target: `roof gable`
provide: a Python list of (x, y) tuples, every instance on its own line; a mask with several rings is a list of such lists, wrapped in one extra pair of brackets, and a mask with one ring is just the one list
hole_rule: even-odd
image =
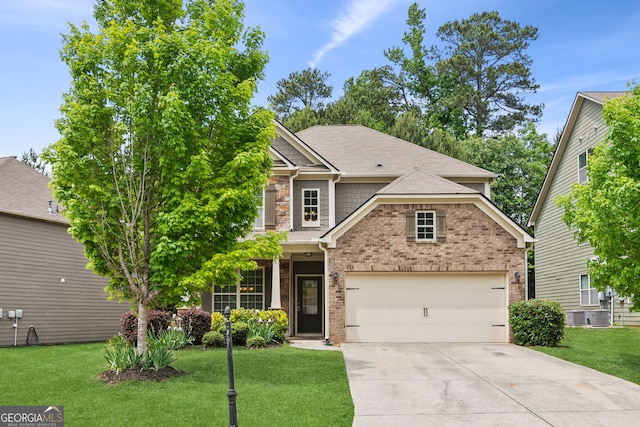
[(380, 190), (377, 194), (467, 194), (478, 193), (477, 191), (424, 171), (416, 169), (399, 178)]
[(553, 156), (550, 166), (529, 219), (528, 226), (535, 226), (535, 223), (550, 190), (553, 179), (557, 171), (571, 137), (575, 125), (585, 102), (593, 102), (602, 106), (606, 100), (625, 95), (627, 92), (620, 91), (616, 92), (577, 92), (561, 136)]

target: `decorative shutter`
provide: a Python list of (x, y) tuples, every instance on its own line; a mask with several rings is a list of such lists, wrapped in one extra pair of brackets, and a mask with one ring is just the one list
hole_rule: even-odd
[(436, 236), (438, 241), (442, 241), (446, 239), (446, 218), (445, 211), (439, 210), (436, 213)]
[(413, 210), (407, 210), (406, 213), (406, 235), (407, 241), (414, 242), (415, 240), (416, 235), (415, 224), (415, 211)]
[(270, 227), (272, 228), (276, 226), (276, 190), (275, 185), (271, 184), (267, 188), (265, 192), (265, 203), (264, 207), (265, 217), (265, 227)]

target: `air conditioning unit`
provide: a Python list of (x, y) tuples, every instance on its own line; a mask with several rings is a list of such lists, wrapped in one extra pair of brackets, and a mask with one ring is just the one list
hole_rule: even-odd
[(569, 326), (585, 326), (585, 310), (570, 310), (566, 312), (566, 324)]
[(585, 310), (585, 316), (586, 324), (595, 327), (609, 327), (609, 310)]

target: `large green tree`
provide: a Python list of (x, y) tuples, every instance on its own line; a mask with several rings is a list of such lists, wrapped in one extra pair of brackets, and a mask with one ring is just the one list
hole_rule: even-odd
[(327, 84), (327, 80), (330, 76), (329, 72), (325, 71), (323, 72), (314, 68), (308, 68), (304, 70), (292, 72), (286, 79), (281, 79), (276, 82), (277, 92), (267, 98), (271, 104), (279, 119), (284, 121), (288, 118), (295, 112), (307, 109), (312, 111), (317, 114), (323, 111), (325, 101), (331, 97), (333, 88)]
[(261, 191), (270, 173), (271, 163), (268, 150), (273, 133), (272, 114), (265, 109), (254, 109), (249, 105), (268, 58), (262, 50), (263, 34), (257, 29), (243, 27), (243, 2), (231, 0), (183, 0), (124, 0), (99, 0), (95, 6), (96, 34), (86, 24), (70, 27), (70, 33), (63, 36), (62, 60), (69, 66), (72, 82), (61, 107), (62, 117), (56, 124), (62, 138), (47, 149), (46, 158), (52, 165), (52, 188), (70, 223), (70, 233), (83, 244), (92, 270), (109, 278), (108, 290), (114, 295), (136, 303), (139, 318), (137, 352), (144, 355), (146, 348), (147, 308), (159, 299), (169, 300), (196, 295), (214, 283), (227, 284), (237, 281), (237, 270), (256, 268), (253, 258), (279, 256), (278, 234), (254, 240), (245, 240), (256, 217)]
[(622, 296), (632, 297), (632, 310), (640, 310), (640, 145), (640, 86), (634, 85), (628, 94), (605, 102), (603, 110), (603, 118), (609, 130), (604, 141), (596, 145), (587, 165), (588, 182), (581, 184), (574, 184), (570, 193), (557, 199), (557, 203), (564, 209), (564, 221), (572, 229), (579, 243), (588, 242), (593, 248), (596, 257), (586, 263), (594, 285), (602, 290), (609, 286)]
[(531, 42), (538, 38), (538, 28), (531, 26), (522, 26), (516, 22), (502, 19), (496, 11), (473, 14), (470, 18), (446, 23), (438, 29), (437, 35), (444, 44), (436, 49), (438, 74), (456, 76), (457, 81), (451, 92), (447, 94), (445, 105), (462, 109), (470, 129), (478, 136), (495, 135), (511, 131), (527, 121), (536, 121), (542, 115), (542, 105), (527, 104), (524, 98), (526, 94), (535, 93), (539, 86), (531, 74), (532, 59), (525, 53)]

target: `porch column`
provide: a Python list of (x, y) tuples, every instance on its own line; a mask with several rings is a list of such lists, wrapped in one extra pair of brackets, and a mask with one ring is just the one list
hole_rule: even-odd
[(279, 258), (274, 258), (272, 266), (272, 288), (270, 308), (273, 309), (281, 309), (280, 279), (280, 267)]

